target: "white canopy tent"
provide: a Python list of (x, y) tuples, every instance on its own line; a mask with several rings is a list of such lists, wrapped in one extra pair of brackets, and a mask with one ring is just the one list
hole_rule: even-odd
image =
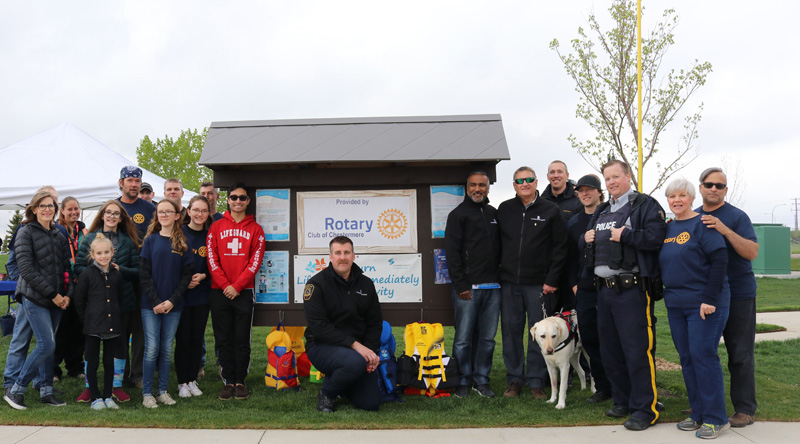
[[(69, 123), (63, 123), (24, 140), (0, 149), (0, 210), (15, 210), (24, 208), (37, 189), (44, 185), (51, 185), (57, 190), (60, 200), (69, 195), (75, 197), (83, 209), (98, 208), (106, 201), (120, 196), (118, 181), (121, 168), (127, 165), (137, 165)], [(154, 189), (156, 201), (162, 199), (165, 179), (143, 169), (143, 182), (148, 182)], [(182, 203), (186, 206), (195, 193), (186, 190)]]

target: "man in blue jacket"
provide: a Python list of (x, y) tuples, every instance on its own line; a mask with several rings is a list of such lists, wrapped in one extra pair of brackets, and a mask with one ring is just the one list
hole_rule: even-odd
[(499, 232), (495, 208), (488, 204), (489, 178), (485, 172), (474, 172), (468, 175), (465, 200), (448, 214), (445, 234), (446, 260), (452, 287), (455, 333), (452, 353), (459, 363), (460, 381), (455, 391), (456, 397), (468, 397), (470, 384), (474, 382), (474, 390), (484, 397), (495, 398), (494, 394), (489, 385), (489, 375), (491, 371), (500, 306), (499, 263)]
[[(515, 170), (513, 184), (517, 196), (500, 204), (497, 213), (497, 219), (500, 226), (501, 248), (501, 325), (503, 345), (503, 357), (507, 370), (506, 376), (508, 387), (504, 394), (505, 398), (518, 396), (523, 385), (528, 384), (533, 399), (545, 399), (544, 386), (549, 384), (548, 372), (538, 344), (528, 333), (531, 326), (553, 312), (553, 299), (558, 289), (559, 280), (567, 258), (567, 233), (565, 219), (557, 205), (538, 196), (536, 173), (526, 165)], [(528, 335), (527, 359), (523, 347), (523, 335)], [(527, 317), (528, 330), (524, 329)]]
[(644, 430), (658, 422), (659, 412), (655, 379), (655, 329), (654, 302), (663, 289), (660, 279), (659, 251), (666, 234), (665, 214), (656, 200), (631, 188), (631, 169), (627, 163), (617, 160), (612, 160), (602, 166), (602, 170), (610, 200), (597, 208), (581, 243), (586, 246), (587, 267), (593, 268), (598, 294), (597, 313), (600, 348), (607, 377), (611, 384), (614, 407), (606, 412), (607, 416), (621, 418), (632, 415), (623, 425), (630, 430)]

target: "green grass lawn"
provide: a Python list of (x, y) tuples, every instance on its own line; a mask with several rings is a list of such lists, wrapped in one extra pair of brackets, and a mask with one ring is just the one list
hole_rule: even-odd
[[(570, 389), (565, 410), (559, 411), (543, 401), (533, 401), (526, 391), (519, 398), (507, 399), (500, 396), (506, 385), (501, 350), (502, 346), (498, 332), (491, 386), (499, 398), (485, 399), (473, 394), (467, 399), (449, 398), (430, 399), (417, 396), (404, 396), (404, 402), (383, 404), (379, 413), (357, 411), (346, 403), (340, 403), (336, 413), (328, 415), (318, 413), (314, 406), (319, 387), (302, 377), (300, 391), (271, 391), (264, 386), (263, 374), (267, 358), (265, 340), (268, 327), (255, 327), (253, 331), (252, 365), (247, 383), (252, 392), (249, 400), (220, 402), (216, 397), (222, 386), (211, 358), (205, 368), (207, 375), (199, 384), (205, 395), (199, 398), (177, 399), (174, 369), (169, 389), (179, 404), (150, 410), (141, 407), (141, 391), (130, 388), (131, 400), (118, 411), (91, 412), (89, 405), (73, 402), (83, 388), (82, 381), (65, 380), (55, 384), (69, 405), (61, 408), (52, 408), (38, 404), (38, 394), (31, 388), (27, 397), (28, 411), (20, 412), (0, 404), (0, 424), (129, 427), (188, 428), (390, 429), (401, 428), (512, 427), (618, 424), (622, 421), (604, 417), (603, 413), (612, 404), (590, 405), (584, 401), (591, 394), (576, 387)], [(759, 407), (758, 420), (800, 421), (800, 363), (800, 340), (756, 343), (756, 375)], [(661, 418), (666, 422), (685, 419), (680, 411), (688, 406), (681, 371), (658, 371), (657, 378), (661, 399), (667, 407)], [(800, 292), (800, 280), (759, 279), (758, 310), (790, 305), (793, 296)], [(678, 357), (671, 340), (665, 307), (659, 302), (657, 306), (657, 357), (678, 363)], [(10, 336), (0, 339), (0, 368), (4, 367)], [(402, 351), (403, 327), (395, 327), (399, 355)], [(449, 349), (452, 343), (453, 328), (446, 328), (446, 343)], [(206, 333), (209, 350), (213, 350), (213, 336), (209, 327)], [(720, 355), (724, 368), (727, 362), (725, 347), (721, 345)], [(726, 388), (730, 377), (725, 369)]]

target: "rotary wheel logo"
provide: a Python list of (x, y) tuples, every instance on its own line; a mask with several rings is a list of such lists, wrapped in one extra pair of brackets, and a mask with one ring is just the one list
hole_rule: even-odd
[(407, 217), (400, 211), (396, 209), (389, 209), (383, 212), (382, 212), (377, 221), (377, 227), (383, 236), (389, 239), (395, 239), (401, 237), (406, 231), (408, 227)]
[(201, 246), (198, 250), (198, 255), (201, 257), (207, 257), (207, 247), (205, 246)]
[(683, 244), (690, 240), (690, 236), (688, 232), (683, 232), (677, 236), (676, 241), (679, 244)]
[(145, 219), (143, 215), (139, 213), (138, 213), (134, 215), (132, 219), (134, 223), (139, 224), (140, 224), (144, 223)]

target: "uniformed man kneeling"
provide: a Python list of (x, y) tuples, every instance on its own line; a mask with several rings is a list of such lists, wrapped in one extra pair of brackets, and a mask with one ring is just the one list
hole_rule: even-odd
[(334, 400), (340, 395), (348, 398), (355, 407), (364, 410), (377, 410), (381, 402), (376, 369), (379, 363), (378, 351), (382, 326), (382, 316), (377, 294), (373, 283), (354, 262), (353, 242), (347, 237), (339, 236), (330, 241), (330, 261), (328, 267), (308, 280), (304, 290), (304, 311), (309, 325), (305, 332), (307, 353), (312, 364), (325, 375), (322, 387), (318, 396), (317, 410), (330, 413), (334, 411)]

